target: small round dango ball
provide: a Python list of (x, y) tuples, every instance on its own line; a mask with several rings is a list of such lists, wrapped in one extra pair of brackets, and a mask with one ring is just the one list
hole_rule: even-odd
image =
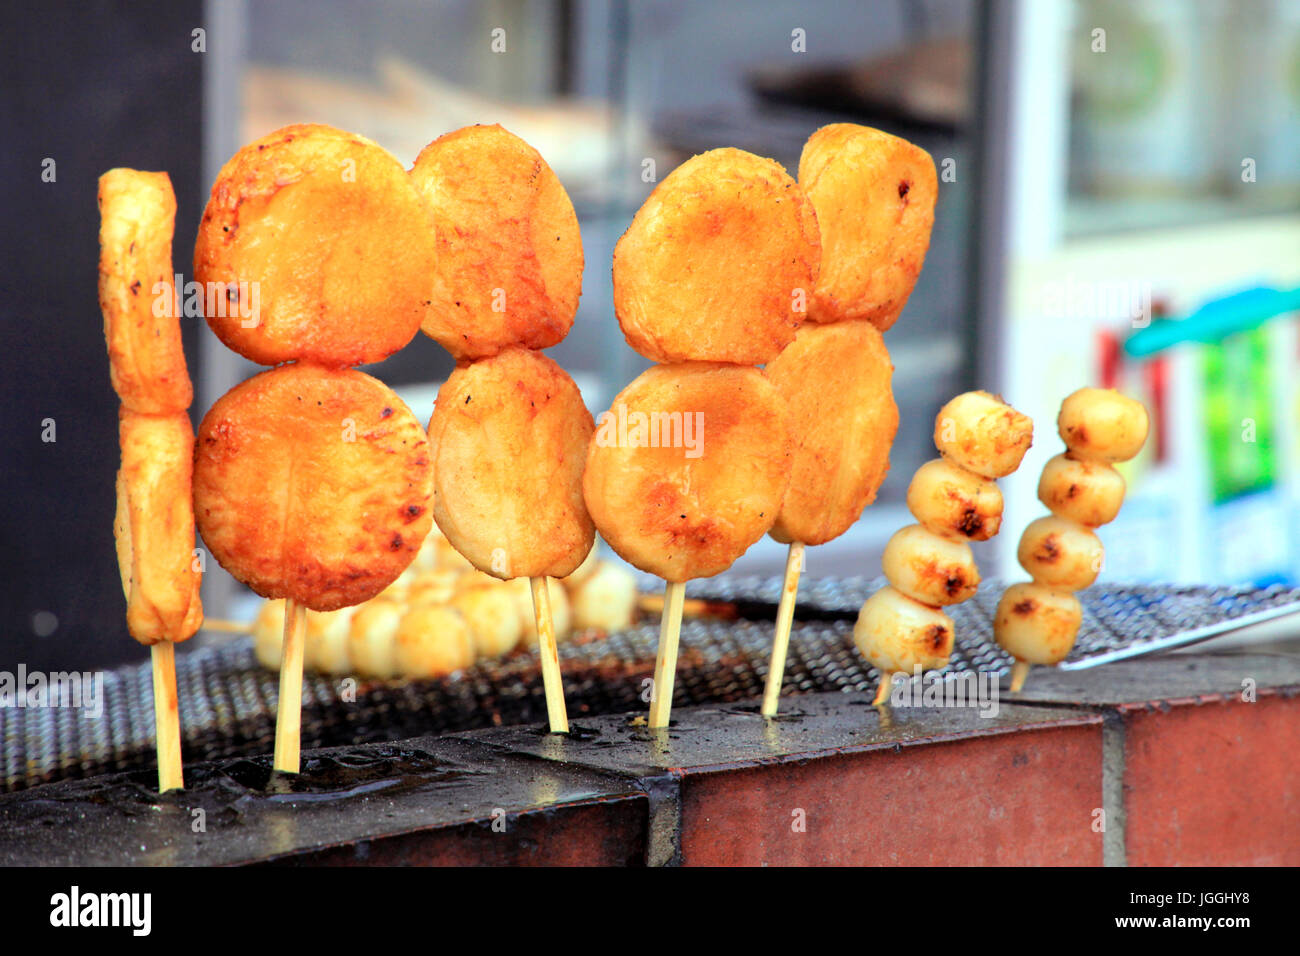
[(448, 604), (461, 588), (467, 575), (456, 569), (440, 568), (422, 572), (412, 580), (405, 596), (405, 603), (411, 606), (426, 604)]
[(577, 586), (572, 593), (574, 627), (579, 630), (599, 630), (609, 634), (630, 628), (635, 620), (638, 594), (635, 576), (623, 566), (603, 561), (595, 571)]
[(348, 640), (348, 649), (351, 665), (360, 676), (387, 680), (398, 677), (400, 673), (396, 659), (396, 635), (407, 608), (396, 601), (377, 598), (362, 604), (353, 615)]
[(1112, 389), (1082, 388), (1068, 396), (1062, 403), (1058, 418), (1058, 432), (1074, 457), (1109, 462), (1126, 461), (1136, 456), (1145, 443), (1149, 428), (1149, 418), (1145, 407), (1139, 402)]
[(1093, 531), (1077, 523), (1054, 516), (1045, 516), (1030, 523), (1021, 536), (1017, 554), (1019, 562), (1037, 583), (1048, 587), (1072, 591), (1083, 590), (1094, 583), (1103, 565), (1104, 549), (1100, 540)]
[(259, 663), (267, 669), (278, 671), (281, 663), (285, 609), (285, 599), (272, 599), (263, 601), (252, 628), (255, 655)]
[(915, 600), (933, 606), (943, 606), (962, 602), (974, 595), (981, 578), (969, 545), (966, 541), (942, 537), (918, 524), (904, 527), (894, 534), (886, 545), (882, 560), (884, 574), (896, 590)]
[(350, 606), (328, 612), (307, 611), (304, 650), (304, 666), (306, 670), (335, 675), (348, 674), (352, 670), (348, 647), (351, 619), (355, 615), (356, 606)]
[(994, 634), (997, 644), (1020, 661), (1042, 665), (1053, 665), (1064, 659), (1072, 647), (1082, 620), (1082, 610), (1079, 600), (1072, 594), (1052, 589), (1039, 584), (1026, 582), (1012, 585), (1004, 593), (995, 611)]
[(914, 601), (891, 586), (886, 586), (875, 593), (863, 604), (854, 631), (854, 640), (861, 653), (882, 673), (912, 673), (918, 664), (923, 671), (938, 669), (947, 664), (954, 643), (954, 624), (948, 616), (939, 610)]
[(1003, 496), (995, 483), (943, 458), (938, 458), (925, 463), (915, 473), (907, 491), (907, 505), (916, 520), (937, 534), (979, 541), (988, 540), (999, 532), (1003, 511)]
[(515, 648), (523, 636), (523, 626), (512, 590), (503, 582), (496, 583), (471, 586), (460, 592), (453, 600), (451, 606), (462, 615), (472, 636), (473, 651), (476, 657), (493, 658), (502, 656)]
[(412, 678), (431, 678), (442, 677), (471, 666), (475, 660), (475, 640), (466, 618), (453, 607), (422, 605), (408, 611), (403, 617), (397, 629), (394, 640), (394, 660), (397, 670), (402, 676)]
[(934, 444), (946, 458), (982, 477), (993, 479), (1004, 477), (1015, 471), (1032, 443), (1033, 423), (1030, 418), (988, 392), (972, 391), (956, 396), (941, 408), (936, 418), (934, 433)]
[(1126, 486), (1123, 476), (1107, 462), (1072, 458), (1068, 452), (1054, 457), (1043, 467), (1038, 487), (1038, 498), (1053, 514), (1088, 527), (1098, 527), (1114, 520), (1124, 501)]

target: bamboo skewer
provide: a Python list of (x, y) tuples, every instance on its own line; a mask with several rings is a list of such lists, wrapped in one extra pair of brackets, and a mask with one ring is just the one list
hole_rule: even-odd
[(296, 774), (300, 771), (301, 703), (306, 621), (306, 607), (293, 599), (286, 599), (285, 611), (273, 766), (276, 771)]
[(550, 729), (552, 733), (568, 734), (569, 728), (557, 645), (551, 614), (547, 579), (544, 575), (529, 578), (539, 641), (539, 650)]
[(152, 645), (152, 672), (158, 765), (159, 791), (163, 792), (184, 787), (180, 728), (175, 673), (174, 644), (164, 641)]
[(881, 674), (877, 695), (873, 701), (873, 706), (879, 706), (889, 702), (890, 695), (892, 690), (893, 673), (886, 671)]
[(649, 724), (650, 729), (668, 728), (670, 718), (685, 588), (684, 583), (666, 582), (664, 612), (662, 618), (657, 658), (653, 682)]
[(1027, 661), (1016, 659), (1013, 664), (1011, 672), (1010, 692), (1018, 692), (1022, 689), (1030, 669), (1030, 663)]
[(800, 575), (803, 566), (804, 544), (800, 542), (792, 542), (789, 547), (785, 569), (782, 594), (777, 612), (776, 627), (761, 712), (764, 717), (774, 717), (778, 712), (791, 626), (795, 607)]

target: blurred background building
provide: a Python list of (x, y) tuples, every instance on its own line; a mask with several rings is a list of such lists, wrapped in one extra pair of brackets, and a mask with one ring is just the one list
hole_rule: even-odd
[[(1043, 510), (1034, 495), (1040, 466), (1061, 448), (1053, 426), (1060, 399), (1082, 384), (1114, 385), (1145, 400), (1155, 425), (1146, 453), (1125, 468), (1131, 495), (1118, 521), (1102, 529), (1111, 580), (1300, 581), (1299, 406), (1295, 321), (1300, 283), (1300, 0), (1052, 0), (978, 3), (971, 0), (656, 0), (238, 0), (180, 1), (159, 12), (110, 3), (44, 5), (40, 14), (5, 14), (3, 195), (11, 220), (1, 345), (7, 515), (0, 532), (5, 633), (0, 662), (104, 664), (143, 653), (126, 637), (111, 534), (117, 432), (95, 296), (95, 177), (115, 164), (170, 170), (179, 200), (175, 262), (187, 275), (197, 219), (217, 169), (242, 143), (291, 122), (325, 122), (370, 136), (408, 165), (426, 142), (463, 124), (499, 122), (540, 149), (575, 199), (588, 263), (577, 323), (552, 356), (574, 375), (594, 413), (647, 364), (625, 345), (613, 313), (609, 271), (613, 245), (654, 185), (689, 155), (728, 144), (773, 157), (794, 172), (804, 139), (824, 122), (857, 121), (908, 137), (931, 152), (941, 177), (931, 251), (913, 297), (888, 336), (902, 423), (880, 499), (845, 537), (809, 552), (808, 574), (876, 575), (885, 539), (908, 519), (902, 500), (913, 469), (934, 454), (930, 428), (939, 405), (967, 387), (999, 392), (1037, 421), (1036, 447), (1004, 488), (1008, 506), (1003, 536), (978, 551), (987, 576), (1019, 574), (1012, 555), (1021, 528)], [(431, 340), (422, 337), (371, 372), (394, 386), (423, 420), (452, 362)], [(185, 329), (198, 417), (230, 386), (254, 371), (200, 325)], [(204, 591), (210, 615), (238, 615), (247, 593), (212, 563)], [(764, 540), (735, 569), (763, 574), (780, 569), (785, 549)], [(40, 442), (43, 419), (58, 421), (58, 444)], [(58, 183), (41, 181), (43, 159), (58, 159)]]

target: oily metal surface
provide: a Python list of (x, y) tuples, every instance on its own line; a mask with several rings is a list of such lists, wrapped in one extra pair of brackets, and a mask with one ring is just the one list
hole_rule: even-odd
[[(387, 682), (305, 675), (303, 691), (302, 745), (307, 749), (400, 739), (482, 727), (539, 722), (546, 718), (542, 682), (536, 652), (521, 652), (499, 660), (487, 661), (450, 679)], [(151, 671), (148, 662), (105, 672), (99, 718), (73, 707), (0, 707), (0, 790), (17, 790), (45, 782), (155, 767)], [(1300, 591), (1287, 589), (1207, 588), (1104, 585), (1083, 592), (1084, 623), (1066, 669), (1199, 639), (1258, 616), (1300, 610)], [(268, 754), (273, 746), (277, 676), (256, 664), (249, 637), (178, 653), (177, 678), (186, 762)], [(688, 597), (735, 601), (749, 620), (685, 620), (673, 699), (679, 705), (732, 702), (761, 696), (766, 675), (779, 579), (719, 578), (689, 584)], [(804, 581), (786, 667), (784, 692), (868, 691), (879, 676), (854, 648), (851, 629), (859, 606), (881, 581), (821, 578)], [(581, 636), (560, 648), (568, 710), (572, 717), (643, 710), (646, 684), (653, 671), (658, 639), (657, 621), (599, 639)], [(957, 626), (957, 643), (947, 671), (988, 670), (1007, 673), (1011, 661), (991, 640), (991, 620), (1002, 585), (987, 581), (972, 600), (948, 609)]]

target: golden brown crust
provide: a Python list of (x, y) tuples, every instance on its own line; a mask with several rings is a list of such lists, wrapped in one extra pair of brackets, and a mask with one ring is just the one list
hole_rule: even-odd
[(327, 611), (365, 601), (382, 591), (411, 563), (429, 529), (432, 468), (426, 433), (411, 412), (385, 384), (360, 372), (292, 363), (260, 374), (234, 388), (216, 402), (200, 424), (194, 476), (195, 512), (203, 539), (220, 564), (264, 598), (290, 597), (314, 610)]
[(815, 213), (798, 185), (778, 163), (737, 149), (712, 149), (683, 163), (655, 188), (615, 247), (613, 270), (615, 311), (629, 346), (656, 362), (702, 361), (759, 364), (772, 360), (792, 339), (813, 295), (821, 254)]
[(195, 278), (202, 284), (223, 283), (228, 293), (223, 316), (206, 307), (208, 324), (227, 346), (255, 362), (270, 365), (299, 358), (332, 367), (378, 362), (409, 343), (431, 305), (435, 249), (431, 214), (397, 160), (366, 138), (321, 125), (296, 125), (283, 128), (244, 147), (227, 162), (216, 179), (200, 225), (194, 259)]
[(192, 401), (192, 385), (188, 375), (172, 289), (174, 282), (171, 252), (176, 204), (168, 173), (155, 173), (119, 168), (108, 171), (99, 178), (100, 246), (98, 290), (113, 386), (125, 407), (138, 413), (167, 414), (185, 410)]
[(653, 366), (624, 389), (601, 418), (589, 449), (583, 483), (585, 500), (601, 536), (624, 559), (639, 568), (676, 583), (722, 572), (773, 526), (789, 481), (792, 443), (782, 400), (763, 373), (753, 368), (711, 363)]
[(1011, 584), (999, 599), (994, 618), (994, 634), (997, 644), (1018, 659), (1041, 665), (1056, 664), (1067, 656), (1073, 645), (1082, 620), (1082, 606), (1074, 595), (1034, 583)]
[(579, 301), (584, 260), (578, 221), (572, 203), (558, 178), (536, 150), (498, 125), (477, 125), (446, 133), (424, 148), (409, 175), (431, 210), (436, 224), (438, 252), (432, 306), (421, 328), (460, 360), (488, 357), (511, 345), (537, 349), (557, 344), (571, 328)]
[(193, 635), (204, 619), (199, 593), (201, 578), (194, 553), (195, 525), (190, 496), (194, 433), (186, 412), (148, 416), (122, 408), (119, 419), (121, 465), (117, 479), (117, 506), (114, 527), (124, 593), (127, 599), (127, 621), (130, 634), (142, 644), (183, 641)]
[(457, 368), (441, 388), (428, 429), (434, 464), (434, 516), (439, 528), (455, 548), (478, 569), (501, 579), (547, 575), (561, 578), (577, 568), (592, 549), (595, 530), (582, 496), (582, 473), (594, 424), (574, 382), (552, 359), (527, 349), (509, 348), (495, 356)]
[(984, 391), (970, 391), (956, 396), (942, 407), (936, 417), (933, 436), (935, 444), (943, 457), (981, 477), (995, 479), (1007, 476), (1018, 468), (1033, 440), (1033, 420), (1006, 403), (1000, 397)]
[(853, 632), (856, 645), (866, 659), (882, 673), (904, 673), (911, 675), (918, 666), (923, 671), (939, 669), (947, 664), (955, 642), (955, 624), (943, 611), (912, 599), (891, 585), (887, 585), (870, 596), (861, 607)]
[(819, 323), (862, 318), (887, 331), (904, 307), (921, 270), (929, 244), (937, 192), (936, 172), (930, 154), (905, 140), (864, 126), (842, 123), (821, 127), (806, 142), (799, 163), (799, 182), (817, 212), (823, 250), (821, 269), (808, 317)]
[(1056, 515), (1088, 527), (1096, 527), (1109, 523), (1117, 516), (1125, 497), (1126, 483), (1122, 475), (1106, 462), (1073, 458), (1068, 452), (1054, 457), (1043, 467), (1038, 486), (1038, 499)]
[(964, 602), (976, 593), (981, 577), (969, 546), (965, 541), (945, 537), (916, 524), (904, 527), (894, 534), (887, 544), (882, 559), (885, 576), (896, 590), (916, 601), (932, 606), (944, 606)]
[(918, 521), (937, 534), (982, 541), (992, 538), (1000, 529), (1003, 512), (1003, 496), (995, 483), (942, 457), (925, 463), (916, 471), (909, 486), (906, 499), (908, 508)]
[(807, 326), (799, 330), (794, 342), (765, 367), (766, 374), (785, 404), (795, 447), (791, 468), (791, 482), (771, 536), (780, 541), (819, 545), (844, 533), (873, 500), (889, 469), (889, 452), (898, 427), (898, 413), (891, 389), (892, 364), (878, 329), (866, 322), (846, 322), (825, 326)]

